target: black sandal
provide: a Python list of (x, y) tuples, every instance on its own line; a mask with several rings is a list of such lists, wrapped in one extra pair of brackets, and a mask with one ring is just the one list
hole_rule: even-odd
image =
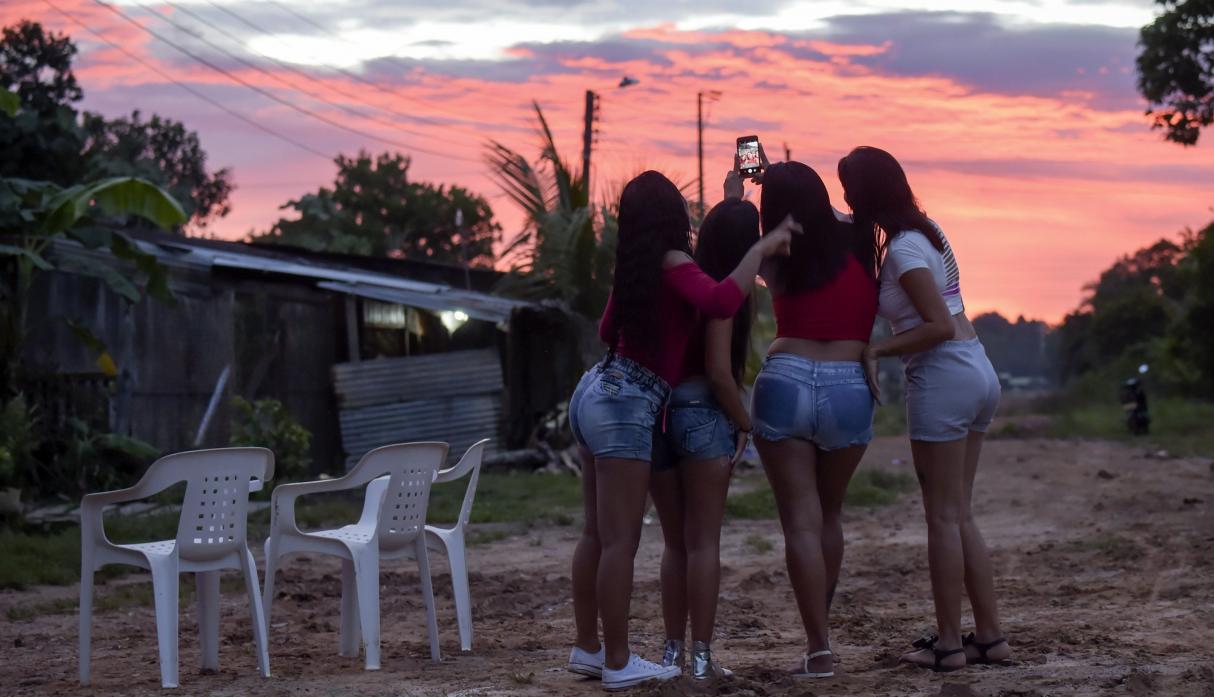
[(979, 658), (972, 663), (987, 665), (992, 665), (1001, 663), (1007, 659), (993, 660), (988, 657), (988, 651), (993, 648), (1001, 644), (1007, 644), (1007, 638), (1001, 637), (992, 642), (984, 643), (977, 642), (974, 632), (963, 637), (963, 647), (968, 646), (973, 646), (980, 654)]
[(954, 655), (966, 653), (964, 648), (949, 650), (942, 650), (934, 647), (938, 641), (938, 637), (933, 635), (929, 637), (923, 637), (914, 641), (911, 646), (918, 649), (928, 649), (932, 651), (934, 658), (934, 663), (930, 668), (935, 672), (943, 673), (948, 672), (952, 672), (963, 669), (967, 664), (952, 667), (941, 665), (944, 659)]

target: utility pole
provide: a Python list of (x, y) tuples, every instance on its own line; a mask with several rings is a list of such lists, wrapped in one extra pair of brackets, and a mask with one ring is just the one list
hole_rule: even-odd
[(784, 159), (786, 162), (791, 161), (791, 154), (790, 149), (786, 141), (783, 145), (784, 151)]
[(703, 151), (703, 108), (704, 96), (708, 97), (710, 101), (714, 101), (720, 97), (721, 93), (715, 90), (706, 92), (702, 91), (697, 93), (697, 148), (698, 170), (698, 214), (701, 219), (704, 217), (705, 209)]
[(470, 270), (469, 268), (468, 247), (469, 239), (463, 226), (464, 222), (463, 210), (457, 208), (455, 212), (455, 224), (457, 231), (461, 239), (461, 250), (462, 254), (465, 280), (465, 286), (466, 290), (471, 290)]
[(584, 124), (583, 140), (582, 173), (588, 194), (590, 190), (590, 173), (591, 155), (595, 134), (594, 124), (597, 119), (598, 105), (598, 95), (591, 90), (586, 90), (585, 95)]
[(704, 181), (703, 158), (703, 121), (702, 117), (703, 91), (697, 93), (697, 148), (698, 170), (698, 214), (701, 220), (704, 216)]

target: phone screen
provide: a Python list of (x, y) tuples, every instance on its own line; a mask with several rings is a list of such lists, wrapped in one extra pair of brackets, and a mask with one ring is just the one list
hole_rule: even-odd
[(739, 168), (743, 174), (753, 174), (761, 170), (761, 161), (759, 151), (759, 142), (757, 136), (745, 136), (737, 139), (737, 152), (739, 160)]

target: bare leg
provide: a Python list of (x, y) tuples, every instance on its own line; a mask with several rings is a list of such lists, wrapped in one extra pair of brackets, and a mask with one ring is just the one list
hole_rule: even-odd
[(623, 668), (629, 660), (628, 625), (633, 581), (634, 559), (639, 543), (650, 475), (650, 463), (643, 460), (599, 458), (595, 462), (598, 530), (601, 547), (596, 587), (605, 647), (605, 668), (616, 670)]
[(688, 609), (687, 598), (688, 559), (684, 541), (684, 506), (683, 489), (676, 469), (651, 474), (649, 491), (660, 519), (664, 541), (664, 549), (661, 564), (660, 582), (665, 639), (685, 641)]
[[(913, 458), (922, 490), (928, 533), (928, 551), (930, 572), (939, 636), (936, 648), (943, 651), (961, 648), (961, 601), (964, 579), (964, 556), (961, 538), (961, 521), (964, 483), (965, 439), (946, 442), (911, 441)], [(921, 665), (932, 665), (935, 659), (931, 651), (921, 650), (904, 655), (903, 659)], [(965, 663), (965, 655), (957, 654), (946, 658), (940, 663), (944, 667), (956, 667)]]
[(822, 537), (821, 542), (826, 574), (828, 610), (833, 601), (834, 594), (838, 583), (844, 551), (844, 539), (841, 521), (841, 513), (847, 488), (868, 446), (859, 445), (832, 451), (818, 451), (817, 483), (822, 512)]
[(719, 592), (720, 566), (720, 536), (726, 498), (733, 467), (727, 457), (714, 460), (690, 462), (680, 466), (686, 508), (685, 515), (685, 539), (687, 559), (686, 575), (688, 580), (686, 591), (690, 614), (692, 640), (711, 643), (714, 631)]
[(597, 652), (600, 646), (598, 630), (598, 607), (596, 595), (596, 579), (601, 551), (598, 533), (596, 495), (596, 482), (594, 458), (587, 448), (579, 447), (582, 469), (582, 487), (584, 510), (584, 521), (582, 534), (575, 549), (571, 573), (577, 647), (591, 653)]
[[(816, 481), (816, 450), (808, 441), (793, 439), (771, 442), (756, 438), (756, 444), (775, 497), (785, 539), (786, 562), (792, 586), (808, 639), (808, 653), (827, 649), (829, 645), (827, 621), (825, 564), (822, 552), (822, 515)], [(828, 655), (810, 660), (810, 671), (825, 672), (833, 670), (833, 658)]]
[[(965, 585), (973, 610), (976, 625), (975, 638), (978, 643), (987, 644), (1003, 638), (999, 620), (994, 587), (992, 562), (984, 540), (972, 514), (972, 501), (973, 487), (982, 446), (984, 434), (979, 432), (970, 432), (967, 441), (965, 460), (964, 486), (960, 529), (965, 562)], [(1010, 648), (1005, 642), (987, 650), (987, 659), (994, 661), (1004, 660), (1010, 656)], [(979, 660), (981, 652), (971, 646), (967, 654), (971, 660)]]

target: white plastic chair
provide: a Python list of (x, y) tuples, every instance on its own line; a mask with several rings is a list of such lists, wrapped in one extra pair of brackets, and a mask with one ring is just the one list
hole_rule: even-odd
[[(274, 456), (268, 449), (241, 447), (183, 452), (157, 459), (133, 488), (84, 496), (80, 508), (82, 560), (79, 615), (80, 625), (80, 682), (87, 685), (90, 679), (93, 572), (107, 564), (127, 564), (150, 570), (152, 579), (162, 687), (178, 687), (178, 593), (180, 572), (195, 573), (202, 669), (218, 669), (219, 571), (226, 569), (241, 569), (246, 583), (261, 675), (270, 677), (266, 631), (254, 559), (247, 546), (248, 494), (273, 476)], [(183, 481), (186, 485), (176, 539), (134, 544), (115, 544), (106, 539), (102, 511), (108, 505), (144, 499)]]
[(425, 528), (429, 548), (447, 555), (451, 572), (454, 601), (462, 651), (470, 651), (472, 639), (471, 603), (467, 571), (465, 535), (464, 530), (468, 522), (474, 499), (485, 448), (490, 439), (484, 439), (471, 446), (455, 466), (437, 472), (435, 483), (440, 484), (458, 480), (471, 473), (456, 524), (451, 528), (440, 528), (429, 524)]
[[(330, 480), (280, 485), (272, 494), (271, 533), (266, 542), (266, 579), (263, 599), (267, 625), (271, 614), (276, 569), (282, 556), (293, 553), (325, 554), (342, 558), (342, 591), (339, 655), (357, 657), (361, 638), (365, 651), (365, 670), (380, 669), (380, 560), (416, 557), (426, 610), (432, 661), (441, 660), (431, 578), (423, 531), (431, 486), (436, 472), (448, 455), (447, 443), (427, 442), (390, 445), (371, 450), (346, 476)], [(387, 474), (380, 484), (368, 489), (365, 499), (375, 505), (365, 505), (359, 522), (337, 529), (308, 532), (300, 531), (295, 520), (295, 502), (302, 495), (351, 490), (367, 485)]]

